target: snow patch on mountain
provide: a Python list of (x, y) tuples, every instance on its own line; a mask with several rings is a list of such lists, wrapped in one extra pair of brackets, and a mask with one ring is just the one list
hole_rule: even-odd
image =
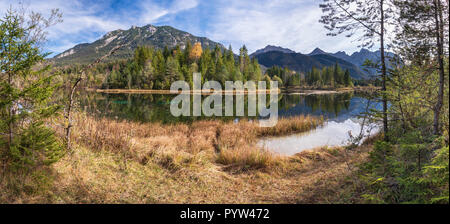
[(75, 53), (75, 50), (73, 49), (71, 49), (67, 51), (62, 53), (63, 54), (61, 54), (57, 56), (56, 57), (56, 58), (60, 58), (65, 57), (71, 55)]

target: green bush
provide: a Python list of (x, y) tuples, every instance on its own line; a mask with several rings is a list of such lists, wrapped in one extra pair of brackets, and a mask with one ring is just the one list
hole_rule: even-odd
[(444, 147), (439, 138), (432, 141), (426, 141), (424, 137), (418, 132), (413, 131), (395, 139), (391, 142), (377, 141), (369, 155), (369, 161), (365, 163), (361, 166), (361, 178), (367, 188), (362, 196), (367, 202), (376, 203), (448, 203), (449, 188), (448, 183), (449, 179), (448, 164), (448, 146)]

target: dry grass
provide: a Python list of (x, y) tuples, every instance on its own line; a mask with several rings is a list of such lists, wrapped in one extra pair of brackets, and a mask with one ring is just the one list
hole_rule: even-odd
[(258, 136), (264, 137), (269, 136), (278, 136), (290, 134), (295, 133), (299, 133), (307, 131), (314, 129), (318, 126), (323, 124), (323, 117), (318, 118), (310, 116), (305, 116), (302, 115), (298, 116), (286, 118), (279, 119), (277, 123), (274, 127), (266, 128), (259, 128), (257, 132), (258, 132)]
[[(73, 151), (52, 166), (53, 172), (46, 177), (37, 175), (42, 182), (47, 184), (36, 186), (11, 183), (12, 178), (0, 173), (2, 180), (0, 184), (0, 202), (15, 203), (289, 203), (358, 202), (348, 195), (355, 186), (355, 182), (351, 178), (358, 164), (366, 158), (369, 146), (364, 146), (357, 150), (350, 151), (339, 148), (328, 149), (324, 148), (304, 152), (290, 157), (277, 156), (253, 146), (260, 134), (256, 124), (246, 121), (241, 121), (236, 124), (217, 121), (202, 121), (187, 125), (141, 124), (98, 119), (79, 114), (76, 117), (77, 125), (73, 132), (76, 145)], [(28, 190), (16, 189), (12, 186), (28, 186)], [(305, 129), (292, 127), (288, 130), (300, 131)], [(282, 133), (282, 131), (266, 131), (263, 133)], [(26, 183), (37, 183), (32, 179), (27, 179)]]
[[(246, 172), (230, 172), (220, 165), (208, 161), (199, 167), (188, 163), (181, 163), (179, 168), (175, 170), (167, 169), (160, 164), (150, 162), (143, 164), (111, 152), (104, 151), (100, 152), (93, 151), (83, 147), (77, 147), (74, 152), (52, 166), (55, 171), (53, 184), (45, 187), (38, 187), (39, 191), (34, 191), (33, 186), (27, 185), (28, 192), (17, 194), (5, 191), (4, 182), (0, 183), (1, 189), (0, 201), (10, 203), (359, 203), (357, 192), (357, 183), (353, 177), (354, 170), (359, 162), (365, 161), (369, 147), (360, 148), (360, 151), (353, 151), (347, 152), (341, 148), (332, 149), (322, 148), (303, 152), (297, 155), (285, 158), (283, 165), (280, 169), (266, 171), (256, 170), (250, 170)], [(29, 180), (29, 184), (34, 182)]]
[(203, 157), (211, 158), (221, 164), (241, 167), (245, 169), (252, 168), (265, 168), (273, 164), (277, 157), (270, 153), (254, 145), (259, 136), (276, 136), (303, 132), (311, 130), (323, 123), (323, 119), (309, 116), (302, 116), (280, 119), (275, 127), (267, 128), (260, 128), (256, 122), (250, 122), (242, 119), (239, 123), (216, 121), (197, 121), (190, 125), (182, 124), (165, 125), (157, 124), (142, 124), (123, 121), (109, 120), (105, 118), (98, 119), (82, 114), (77, 114), (76, 119), (77, 123), (73, 132), (73, 139), (80, 144), (94, 150), (105, 150), (117, 153), (119, 152), (144, 164), (152, 159), (173, 169), (181, 161), (188, 160), (197, 163), (197, 155), (202, 152)]
[(242, 170), (257, 169), (261, 169), (265, 168), (272, 167), (281, 161), (281, 159), (269, 152), (264, 150), (254, 150), (250, 147), (242, 147), (237, 149), (221, 149), (217, 156), (216, 161), (221, 164), (226, 165), (230, 165), (230, 168), (234, 168), (236, 167)]

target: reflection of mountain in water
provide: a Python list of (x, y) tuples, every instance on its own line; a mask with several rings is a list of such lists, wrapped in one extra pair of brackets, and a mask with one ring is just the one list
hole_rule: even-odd
[[(293, 116), (301, 114), (308, 115), (323, 116), (331, 121), (341, 122), (360, 115), (366, 111), (367, 104), (369, 101), (365, 98), (361, 96), (355, 95), (352, 93), (344, 93), (342, 94), (314, 95), (284, 95), (280, 101), (279, 110), (279, 116), (284, 117)], [(379, 107), (380, 105), (374, 102), (370, 102), (370, 108)]]

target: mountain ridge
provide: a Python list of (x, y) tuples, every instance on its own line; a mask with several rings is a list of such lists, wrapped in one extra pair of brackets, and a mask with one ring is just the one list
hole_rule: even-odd
[(179, 45), (183, 49), (188, 40), (193, 44), (196, 42), (200, 42), (203, 48), (208, 48), (212, 49), (217, 45), (224, 50), (225, 48), (222, 44), (213, 41), (205, 37), (201, 37), (195, 36), (187, 32), (168, 26), (156, 26), (149, 24), (141, 27), (133, 26), (127, 30), (120, 29), (108, 32), (99, 39), (89, 43), (81, 43), (54, 56), (51, 60), (60, 65), (75, 63), (91, 63), (102, 56), (107, 54), (110, 50), (122, 43), (126, 43), (126, 46), (121, 48), (113, 55), (105, 60), (108, 61), (132, 57), (134, 49), (135, 49), (139, 46), (145, 45), (160, 49), (164, 48), (165, 46), (172, 47)]
[[(357, 79), (364, 78), (371, 78), (376, 75), (376, 69), (371, 68), (369, 69), (364, 66), (364, 63), (367, 59), (376, 62), (380, 61), (380, 54), (379, 50), (373, 51), (363, 48), (354, 52), (350, 55), (343, 51), (339, 51), (335, 53), (328, 53), (317, 47), (314, 50), (307, 54), (295, 53), (303, 55), (292, 56), (286, 55), (282, 61), (274, 62), (270, 62), (267, 58), (273, 58), (273, 60), (280, 60), (279, 54), (276, 59), (273, 56), (269, 57), (260, 56), (264, 54), (272, 54), (269, 52), (282, 52), (278, 50), (270, 51), (266, 50), (262, 52), (262, 48), (253, 53), (256, 57), (262, 59), (263, 61), (258, 61), (268, 68), (274, 65), (285, 67), (301, 72), (306, 72), (312, 68), (313, 66), (319, 68), (325, 66), (329, 66), (337, 62), (342, 66), (350, 70), (352, 77)], [(296, 58), (303, 61), (294, 63), (292, 58)], [(387, 52), (387, 57), (393, 57), (395, 54)], [(295, 52), (287, 48), (277, 47), (279, 48), (286, 49), (292, 52)], [(263, 53), (255, 54), (258, 51)], [(287, 57), (293, 57), (288, 60)], [(348, 63), (355, 65), (353, 66), (349, 65)], [(263, 49), (267, 49), (267, 45), (266, 47)], [(344, 61), (349, 63), (342, 62)]]
[(261, 49), (256, 50), (254, 53), (250, 54), (250, 57), (253, 57), (257, 55), (272, 51), (277, 51), (285, 53), (296, 53), (296, 52), (287, 48), (285, 48), (278, 46), (271, 45), (267, 45), (267, 46)]
[(347, 61), (327, 54), (323, 54), (309, 55), (298, 53), (285, 53), (277, 51), (272, 51), (264, 53), (254, 56), (262, 66), (269, 67), (276, 66), (285, 67), (298, 72), (305, 73), (309, 72), (313, 66), (320, 69), (327, 66), (333, 66), (337, 63), (344, 69), (348, 69), (352, 78), (357, 79), (363, 79), (367, 76), (355, 65)]

